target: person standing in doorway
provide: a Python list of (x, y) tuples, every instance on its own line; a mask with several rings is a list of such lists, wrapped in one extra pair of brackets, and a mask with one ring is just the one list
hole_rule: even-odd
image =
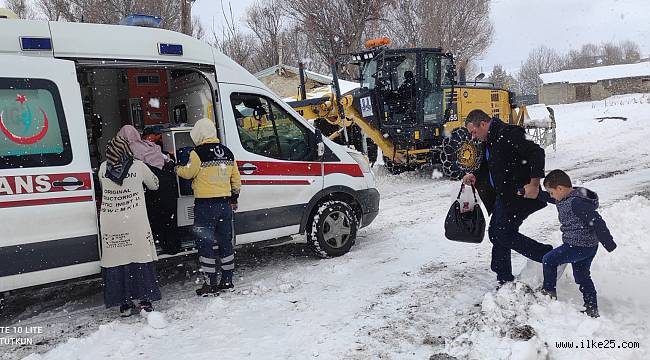
[[(219, 143), (217, 136), (215, 124), (209, 118), (203, 118), (196, 123), (190, 133), (192, 139), (196, 146), (191, 152), (189, 162), (185, 165), (176, 167), (176, 173), (183, 178), (192, 180), (192, 187), (195, 199), (193, 230), (198, 248), (201, 271), (205, 274), (203, 286), (195, 291), (200, 296), (218, 295), (219, 290), (233, 289), (234, 253), (232, 238), (232, 231), (233, 211), (237, 209), (238, 200), (241, 184), (239, 171), (233, 153), (225, 146)], [(221, 279), (217, 284), (216, 258), (213, 247), (215, 242), (215, 237), (218, 244), (221, 267)]]

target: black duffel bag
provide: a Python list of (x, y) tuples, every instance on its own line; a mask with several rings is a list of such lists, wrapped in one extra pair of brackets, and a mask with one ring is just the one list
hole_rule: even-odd
[(445, 220), (445, 235), (449, 240), (472, 243), (479, 243), (483, 240), (486, 224), (485, 219), (476, 197), (476, 190), (472, 184), (472, 189), (475, 201), (473, 208), (467, 211), (461, 212), (461, 205), (460, 198), (465, 186), (463, 183), (457, 197), (449, 210)]

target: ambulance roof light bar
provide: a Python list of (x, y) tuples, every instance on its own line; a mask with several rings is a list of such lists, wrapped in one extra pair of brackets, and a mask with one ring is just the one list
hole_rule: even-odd
[(133, 15), (128, 15), (121, 19), (119, 23), (121, 25), (133, 26), (148, 27), (159, 28), (162, 21), (162, 18), (158, 16), (154, 16), (139, 14), (131, 14)]

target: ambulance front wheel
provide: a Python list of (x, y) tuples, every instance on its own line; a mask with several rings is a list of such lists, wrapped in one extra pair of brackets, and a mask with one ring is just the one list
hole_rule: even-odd
[(357, 219), (352, 208), (344, 201), (328, 201), (320, 205), (315, 213), (313, 214), (309, 224), (307, 235), (308, 243), (318, 256), (325, 257), (335, 257), (343, 255), (349, 251), (355, 241), (358, 227)]

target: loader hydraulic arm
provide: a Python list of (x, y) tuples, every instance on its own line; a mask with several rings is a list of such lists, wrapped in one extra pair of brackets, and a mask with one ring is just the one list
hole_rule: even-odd
[[(310, 120), (323, 119), (333, 125), (337, 125), (342, 129), (333, 133), (328, 137), (332, 140), (340, 136), (341, 130), (353, 124), (357, 126), (381, 149), (384, 156), (391, 158), (396, 163), (406, 163), (407, 160), (402, 152), (396, 150), (394, 145), (389, 139), (385, 138), (381, 132), (366, 121), (353, 105), (353, 95), (348, 95), (342, 96), (340, 104), (336, 104), (335, 95), (331, 93), (326, 96), (316, 99), (312, 99), (290, 103), (290, 105), (306, 119)], [(342, 108), (345, 115), (344, 119), (340, 118), (338, 108)]]

